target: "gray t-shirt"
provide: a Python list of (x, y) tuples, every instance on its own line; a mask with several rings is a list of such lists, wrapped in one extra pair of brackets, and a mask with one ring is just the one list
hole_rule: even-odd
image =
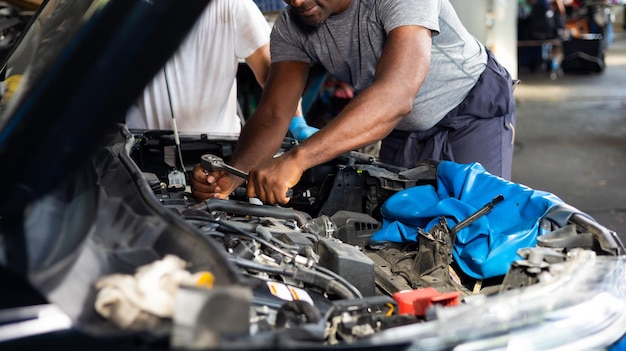
[(350, 5), (343, 13), (331, 16), (323, 23), (316, 27), (307, 26), (290, 7), (286, 8), (277, 20), (271, 33), (271, 62), (294, 61), (321, 64), (330, 73), (353, 86), (357, 93), (374, 83), (375, 71), (388, 33), (395, 28), (405, 25), (418, 25), (430, 29), (433, 34), (430, 69), (425, 81), (415, 99), (412, 112), (404, 118), (396, 128), (407, 131), (419, 131), (431, 128), (464, 99), (486, 67), (487, 55), (484, 46), (465, 29), (448, 0), (352, 0)]

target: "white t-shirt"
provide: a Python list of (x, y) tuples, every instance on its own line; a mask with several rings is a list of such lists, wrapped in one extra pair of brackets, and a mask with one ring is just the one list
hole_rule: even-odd
[(130, 108), (126, 116), (126, 124), (129, 129), (152, 129), (173, 130), (171, 108), (176, 120), (176, 124), (180, 133), (219, 135), (238, 135), (241, 129), (241, 120), (237, 113), (237, 96), (236, 75), (239, 62), (249, 56), (262, 46), (269, 42), (270, 27), (257, 5), (251, 0), (213, 0), (207, 7), (181, 46), (165, 66), (165, 75), (163, 69), (159, 71), (153, 80), (146, 88), (136, 104)]

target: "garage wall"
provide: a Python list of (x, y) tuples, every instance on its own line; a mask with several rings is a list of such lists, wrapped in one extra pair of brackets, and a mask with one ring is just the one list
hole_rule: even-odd
[(517, 1), (511, 0), (451, 0), (452, 5), (454, 6), (461, 20), (472, 34), (494, 52), (499, 60), (509, 71), (514, 78), (518, 78), (517, 49)]
[(624, 8), (626, 5), (617, 5), (619, 6), (614, 6), (612, 9), (613, 16), (615, 20), (614, 25), (613, 27), (615, 32), (620, 32), (624, 31), (625, 27), (625, 13)]

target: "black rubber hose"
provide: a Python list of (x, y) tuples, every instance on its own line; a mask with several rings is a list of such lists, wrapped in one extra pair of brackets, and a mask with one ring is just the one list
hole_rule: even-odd
[(238, 266), (244, 268), (267, 273), (286, 276), (292, 278), (296, 276), (296, 274), (293, 269), (288, 269), (276, 267), (273, 267), (248, 260), (241, 259), (235, 256), (231, 256), (230, 260)]
[(296, 221), (299, 227), (306, 225), (311, 218), (311, 216), (304, 212), (295, 210), (291, 208), (286, 208), (268, 205), (258, 205), (237, 201), (211, 198), (190, 207), (196, 209), (210, 211), (222, 211), (244, 215), (260, 216), (265, 217), (271, 217), (283, 219), (292, 219)]
[[(275, 326), (277, 328), (283, 328), (289, 323), (293, 325), (299, 325), (305, 323), (319, 323), (322, 319), (322, 315), (320, 311), (308, 302), (299, 300), (285, 302), (277, 312)], [(300, 316), (304, 316), (305, 320), (301, 320)]]
[(317, 266), (314, 270), (301, 267), (298, 267), (294, 278), (298, 280), (320, 288), (328, 293), (335, 294), (344, 299), (353, 299), (359, 297), (360, 293), (354, 288), (358, 294), (355, 294), (352, 290), (353, 286), (343, 279), (341, 283), (335, 279), (337, 276), (327, 275), (320, 271), (316, 271), (321, 267)]
[[(315, 271), (303, 268), (298, 268), (298, 272), (296, 278), (300, 279), (305, 282), (337, 294), (345, 298), (359, 298), (363, 297), (360, 291), (352, 284), (338, 274), (322, 266), (316, 264), (312, 266)], [(296, 255), (287, 252), (254, 234), (245, 231), (238, 227), (224, 221), (214, 220), (205, 217), (204, 221), (213, 222), (226, 227), (248, 237), (252, 238), (267, 247), (283, 255), (294, 259)], [(279, 270), (276, 274), (283, 274)]]
[(247, 260), (240, 259), (233, 256), (230, 260), (238, 266), (242, 268), (273, 274), (286, 276), (316, 287), (321, 289), (326, 292), (338, 295), (340, 298), (351, 299), (358, 298), (352, 292), (351, 290), (335, 280), (331, 276), (327, 276), (317, 271), (303, 268), (291, 269), (286, 269), (277, 267), (273, 267)]

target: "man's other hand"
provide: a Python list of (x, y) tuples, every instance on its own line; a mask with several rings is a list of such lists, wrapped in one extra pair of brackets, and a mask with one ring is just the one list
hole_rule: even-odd
[(205, 200), (211, 198), (219, 198), (224, 199), (228, 197), (244, 180), (238, 177), (233, 176), (226, 172), (220, 170), (210, 171), (206, 171), (200, 164), (196, 164), (193, 169), (191, 180), (192, 195), (198, 200)]

